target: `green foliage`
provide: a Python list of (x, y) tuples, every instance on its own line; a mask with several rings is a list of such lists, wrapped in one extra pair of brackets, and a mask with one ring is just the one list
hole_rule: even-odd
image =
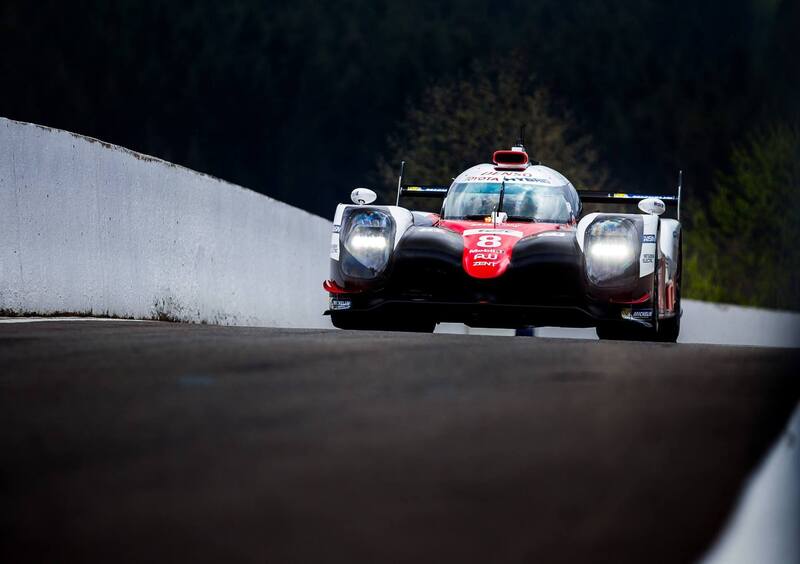
[(555, 111), (547, 91), (524, 73), (520, 66), (493, 71), (482, 65), (474, 65), (467, 76), (433, 85), (424, 92), (418, 105), (408, 109), (394, 136), (389, 141), (391, 158), (379, 158), (378, 166), (383, 195), (388, 198), (393, 194), (398, 162), (407, 161), (410, 182), (449, 184), (451, 179), (470, 166), (489, 161), (494, 150), (508, 148), (517, 140), (521, 125), (525, 125), (525, 144), (531, 157), (562, 172), (578, 187), (606, 188), (608, 172), (599, 164), (597, 154), (588, 135), (580, 135), (572, 117), (568, 113)]
[(718, 174), (715, 189), (707, 207), (701, 207), (691, 217), (690, 227), (686, 233), (685, 287), (687, 296), (699, 299), (778, 308), (800, 310), (800, 169), (800, 130), (786, 125), (776, 125), (750, 137), (745, 145), (736, 148), (731, 155), (731, 172)]

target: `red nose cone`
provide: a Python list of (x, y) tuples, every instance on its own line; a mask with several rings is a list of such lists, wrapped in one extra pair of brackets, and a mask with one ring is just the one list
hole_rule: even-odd
[(519, 169), (523, 169), (527, 167), (529, 162), (529, 158), (527, 153), (523, 151), (505, 150), (499, 150), (494, 152), (492, 160), (495, 165), (499, 168)]

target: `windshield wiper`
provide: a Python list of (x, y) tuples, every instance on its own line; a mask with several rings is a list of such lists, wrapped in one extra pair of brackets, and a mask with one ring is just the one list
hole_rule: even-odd
[(482, 221), (486, 219), (484, 218), (490, 217), (490, 214), (469, 214), (471, 215), (467, 215), (461, 216), (461, 219), (466, 220), (475, 220)]
[(535, 223), (539, 221), (536, 218), (528, 216), (508, 216), (506, 221), (511, 222), (530, 222)]

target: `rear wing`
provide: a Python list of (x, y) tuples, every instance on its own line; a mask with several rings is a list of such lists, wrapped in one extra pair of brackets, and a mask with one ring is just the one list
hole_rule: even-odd
[(578, 190), (578, 194), (582, 203), (601, 205), (619, 205), (628, 206), (638, 204), (639, 201), (648, 198), (657, 198), (663, 201), (668, 210), (674, 210), (677, 220), (680, 220), (680, 208), (682, 184), (682, 170), (679, 173), (679, 180), (676, 195), (631, 194), (627, 193), (611, 193), (599, 191), (582, 190)]
[[(677, 196), (621, 193), (611, 193), (599, 191), (579, 190), (578, 193), (582, 203), (586, 204), (632, 206), (646, 198), (657, 198), (663, 201), (668, 210), (674, 210), (678, 220), (680, 219), (680, 192)], [(447, 196), (449, 187), (441, 185), (402, 185), (399, 190), (396, 204), (399, 205), (401, 198), (407, 197), (418, 198), (426, 198), (442, 200)]]
[(449, 187), (441, 185), (404, 185), (399, 188), (396, 205), (400, 206), (401, 198), (413, 198), (413, 202), (408, 200), (407, 208), (416, 211), (421, 211), (433, 213), (441, 213), (442, 203), (447, 194)]
[(612, 193), (596, 191), (579, 190), (578, 194), (583, 205), (581, 215), (586, 215), (587, 212), (597, 211), (605, 206), (618, 206), (618, 209), (610, 211), (621, 212), (630, 207), (636, 206), (640, 201), (646, 198), (658, 198), (665, 204), (668, 217), (673, 217), (680, 221), (680, 197), (663, 195), (643, 194)]

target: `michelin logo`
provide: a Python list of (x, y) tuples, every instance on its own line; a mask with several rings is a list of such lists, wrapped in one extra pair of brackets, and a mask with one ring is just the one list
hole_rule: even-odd
[(348, 299), (344, 299), (330, 298), (330, 309), (334, 311), (349, 310), (352, 306), (352, 301)]
[(633, 321), (650, 326), (650, 321), (653, 315), (653, 311), (649, 309), (632, 310), (631, 308), (626, 308), (621, 311), (622, 319)]

